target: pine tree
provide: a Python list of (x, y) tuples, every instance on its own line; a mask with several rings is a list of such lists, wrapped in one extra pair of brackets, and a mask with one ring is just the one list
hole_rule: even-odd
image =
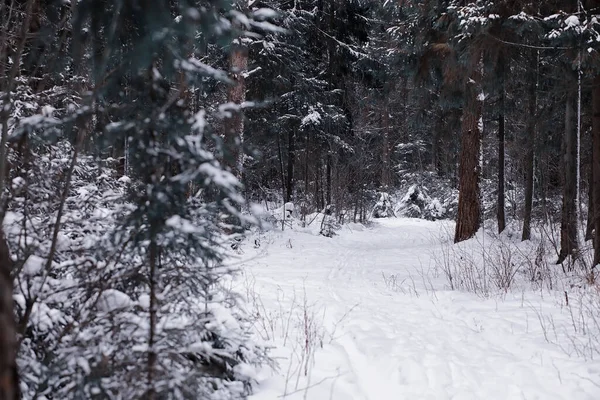
[[(3, 99), (13, 106), (3, 133), (10, 147), (2, 165), (7, 166), (8, 183), (4, 191), (7, 207), (3, 212), (6, 238), (15, 262), (15, 313), (17, 317), (18, 359), (25, 398), (174, 398), (245, 398), (252, 387), (251, 366), (266, 361), (264, 349), (252, 343), (247, 318), (239, 305), (239, 298), (222, 284), (235, 272), (223, 265), (232, 237), (254, 219), (241, 213), (243, 202), (239, 180), (218, 160), (238, 149), (226, 148), (221, 136), (208, 123), (222, 117), (216, 100), (199, 101), (214, 87), (231, 83), (226, 72), (200, 61), (207, 50), (226, 47), (236, 37), (257, 26), (267, 30), (271, 27), (233, 9), (231, 2), (154, 2), (83, 0), (64, 13), (67, 42), (49, 49), (69, 56), (55, 63), (53, 53), (32, 68), (29, 61), (16, 60), (21, 78), (12, 86), (3, 86)], [(52, 31), (54, 5), (41, 6), (41, 32)], [(47, 90), (36, 84), (31, 70), (58, 84)], [(14, 337), (7, 318), (2, 344), (14, 349)], [(12, 271), (3, 263), (2, 285)], [(36, 47), (27, 41), (28, 53)], [(3, 301), (0, 315), (7, 315)], [(35, 39), (45, 40), (42, 32)]]

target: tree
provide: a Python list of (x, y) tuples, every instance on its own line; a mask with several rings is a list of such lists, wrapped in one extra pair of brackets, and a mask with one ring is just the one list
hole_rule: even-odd
[[(200, 61), (208, 48), (223, 47), (242, 34), (235, 27), (250, 29), (257, 24), (250, 15), (235, 12), (229, 2), (158, 1), (140, 8), (137, 1), (82, 0), (64, 15), (68, 41), (59, 47), (69, 55), (57, 63), (40, 62), (35, 69), (21, 58), (13, 59), (20, 76), (10, 91), (11, 115), (6, 121), (8, 174), (2, 213), (7, 241), (15, 267), (2, 262), (2, 301), (2, 362), (17, 350), (24, 398), (51, 397), (65, 399), (112, 397), (138, 399), (245, 398), (254, 383), (247, 369), (266, 360), (265, 349), (251, 342), (247, 320), (236, 295), (220, 282), (235, 271), (222, 265), (230, 243), (242, 226), (254, 223), (254, 218), (241, 213), (243, 202), (239, 180), (219, 162), (224, 153), (233, 151), (208, 124), (219, 116), (219, 101), (207, 96), (211, 88), (228, 82), (227, 72)], [(11, 337), (12, 308), (6, 309), (11, 272), (16, 282), (14, 289), (17, 340)], [(52, 31), (50, 16), (54, 5), (41, 6), (42, 33)], [(28, 75), (33, 70), (51, 80), (50, 89), (38, 94), (37, 76)], [(129, 155), (130, 167), (125, 170), (111, 156), (115, 153)], [(40, 33), (27, 46), (49, 39)], [(0, 245), (0, 262), (9, 255)], [(3, 364), (2, 378), (8, 377)]]
[[(241, 35), (233, 40), (231, 44), (228, 57), (229, 65), (229, 76), (232, 81), (227, 88), (227, 99), (229, 103), (229, 111), (231, 115), (226, 116), (225, 138), (228, 144), (228, 148), (232, 150), (240, 149), (243, 142), (244, 126), (244, 118), (242, 112), (242, 108), (246, 99), (246, 89), (245, 76), (248, 66), (248, 51), (247, 47), (244, 43), (244, 39)], [(243, 172), (243, 161), (244, 157), (242, 152), (235, 151), (227, 157), (231, 169), (237, 177), (241, 179)], [(235, 9), (242, 13), (246, 13), (248, 8), (245, 1), (237, 1), (235, 5)], [(241, 21), (233, 20), (237, 22), (237, 29), (241, 31), (242, 25)]]
[(565, 102), (565, 114), (563, 152), (564, 173), (563, 178), (563, 197), (561, 217), (561, 247), (557, 263), (562, 263), (569, 256), (575, 256), (578, 248), (577, 227), (577, 215), (575, 199), (578, 187), (577, 178), (577, 150), (576, 146), (577, 138), (577, 132), (575, 124), (575, 92), (568, 89)]
[[(456, 243), (473, 237), (479, 228), (481, 223), (480, 178), (480, 166), (481, 136), (480, 123), (482, 108), (481, 90), (477, 84), (481, 78), (478, 72), (473, 71), (464, 85), (465, 101), (462, 117), (461, 130), (461, 145), (459, 175), (459, 201), (456, 227), (454, 241)], [(478, 67), (479, 55), (475, 55), (472, 67), (475, 71)]]
[(592, 91), (593, 99), (593, 124), (592, 131), (593, 139), (592, 146), (593, 150), (592, 161), (592, 208), (591, 212), (593, 216), (593, 228), (595, 232), (593, 240), (594, 254), (593, 265), (598, 265), (600, 262), (600, 178), (600, 77), (594, 78)]
[[(461, 148), (459, 158), (459, 197), (454, 242), (456, 243), (473, 237), (479, 229), (481, 222), (480, 176), (481, 170), (480, 160), (482, 127), (482, 103), (485, 98), (482, 88), (482, 74), (483, 64), (482, 43), (478, 33), (485, 29), (489, 18), (477, 19), (471, 17), (480, 15), (487, 10), (487, 4), (469, 3), (468, 5), (456, 4), (448, 8), (448, 14), (443, 14), (453, 19), (448, 25), (450, 41), (455, 49), (458, 64), (464, 68), (464, 76), (460, 78), (462, 93)], [(460, 73), (455, 71), (450, 74), (456, 75)]]
[[(280, 200), (297, 201), (320, 211), (330, 200), (340, 206), (345, 199), (347, 165), (356, 153), (356, 145), (361, 142), (353, 127), (353, 114), (350, 108), (353, 93), (351, 87), (361, 74), (357, 65), (367, 56), (359, 51), (366, 38), (365, 22), (368, 8), (362, 1), (339, 2), (335, 1), (284, 2), (271, 1), (262, 3), (278, 12), (278, 20), (288, 32), (274, 32), (250, 44), (251, 73), (248, 79), (248, 100), (267, 103), (266, 107), (248, 112), (247, 143), (261, 149), (263, 160), (249, 161), (248, 174), (252, 181), (248, 182), (248, 190), (255, 193), (265, 185), (278, 188)], [(261, 175), (266, 179), (256, 179), (257, 174)]]
[(3, 229), (0, 228), (0, 399), (7, 400), (17, 400), (21, 398), (20, 394), (18, 378), (18, 373), (16, 361), (16, 328), (13, 313), (14, 308), (12, 295), (13, 291), (12, 278), (12, 269), (13, 263), (10, 257), (9, 250), (4, 234)]
[(526, 134), (526, 152), (525, 169), (526, 173), (525, 182), (525, 204), (523, 225), (522, 234), (522, 240), (530, 240), (531, 236), (531, 226), (533, 202), (534, 176), (534, 163), (537, 111), (537, 70), (535, 74), (530, 74), (530, 82), (528, 86), (528, 115), (525, 136)]
[(498, 74), (500, 81), (500, 98), (498, 116), (498, 177), (497, 210), (497, 214), (498, 232), (501, 233), (504, 231), (506, 225), (505, 208), (505, 146), (506, 134), (505, 129), (506, 101), (505, 97), (506, 63), (505, 57), (502, 53), (498, 62)]

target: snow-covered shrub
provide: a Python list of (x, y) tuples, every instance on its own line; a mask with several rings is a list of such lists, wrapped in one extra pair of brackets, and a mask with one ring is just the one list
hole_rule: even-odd
[(393, 203), (390, 194), (386, 192), (382, 192), (378, 194), (378, 198), (377, 202), (373, 208), (371, 212), (371, 218), (386, 218), (390, 217), (395, 216), (393, 207)]
[(463, 290), (485, 296), (495, 291), (506, 292), (518, 286), (531, 285), (536, 289), (545, 288), (552, 290), (556, 284), (556, 277), (549, 264), (548, 258), (553, 256), (548, 253), (544, 238), (522, 242), (519, 236), (512, 235), (510, 225), (501, 235), (484, 229), (480, 230), (474, 238), (454, 245), (450, 240), (442, 240), (442, 247), (433, 254), (436, 269), (444, 275), (451, 290)]
[(298, 213), (296, 209), (295, 204), (291, 202), (287, 202), (282, 206), (270, 211), (264, 216), (263, 216), (270, 225), (278, 227), (282, 229), (288, 228), (292, 228), (298, 226), (302, 224), (298, 217)]
[(450, 178), (442, 177), (433, 172), (428, 172), (413, 173), (405, 172), (401, 180), (401, 185), (395, 196), (401, 200), (397, 202), (395, 210), (399, 216), (408, 216), (432, 220), (445, 219), (453, 219), (456, 215), (458, 203), (458, 191), (454, 183)]
[(597, 284), (583, 287), (579, 289), (572, 289), (564, 292), (565, 305), (571, 317), (572, 325), (566, 333), (571, 343), (570, 347), (575, 354), (588, 360), (598, 359), (600, 356), (600, 286)]
[(324, 211), (319, 233), (324, 236), (329, 237), (333, 237), (336, 231), (340, 229), (340, 225), (337, 221), (334, 214), (332, 206), (327, 206)]
[(411, 185), (402, 198), (398, 203), (395, 211), (397, 215), (412, 218), (421, 218), (431, 220), (443, 219), (448, 217), (447, 208), (441, 203), (439, 199), (430, 197), (425, 189), (416, 185)]

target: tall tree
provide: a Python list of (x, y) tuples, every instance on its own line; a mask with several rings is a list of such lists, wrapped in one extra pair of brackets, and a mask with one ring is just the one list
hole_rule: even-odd
[(490, 7), (488, 2), (476, 3), (452, 2), (441, 18), (452, 18), (447, 32), (450, 44), (454, 47), (457, 59), (457, 63), (461, 68), (451, 72), (454, 76), (465, 75), (456, 79), (461, 82), (462, 98), (461, 142), (458, 173), (459, 187), (459, 196), (454, 239), (455, 243), (466, 240), (474, 236), (480, 227), (482, 215), (480, 184), (481, 165), (482, 103), (485, 98), (483, 91), (483, 72), (484, 66), (482, 33), (489, 27), (489, 18), (478, 19), (472, 17), (481, 15)]
[(593, 79), (592, 96), (593, 97), (592, 104), (592, 157), (592, 197), (591, 211), (594, 231), (593, 242), (594, 254), (593, 263), (594, 267), (600, 263), (600, 74)]
[[(246, 100), (246, 86), (245, 77), (248, 67), (248, 49), (241, 34), (240, 36), (234, 39), (230, 46), (228, 59), (229, 63), (229, 76), (232, 81), (227, 88), (227, 99), (230, 104), (229, 109), (230, 115), (226, 116), (225, 136), (228, 147), (232, 152), (229, 156), (227, 161), (235, 175), (241, 178), (243, 173), (243, 162), (244, 158), (243, 153), (237, 150), (243, 144), (244, 134), (244, 118), (241, 107)], [(235, 9), (242, 13), (246, 13), (248, 9), (247, 1), (237, 1), (235, 4)], [(249, 28), (244, 26), (241, 19), (234, 21), (239, 32), (244, 28)]]
[(473, 237), (479, 228), (481, 223), (480, 175), (481, 169), (480, 162), (481, 138), (480, 121), (482, 117), (482, 95), (480, 86), (481, 76), (478, 71), (480, 59), (479, 55), (475, 52), (471, 66), (472, 72), (465, 84), (464, 91), (465, 102), (463, 108), (461, 127), (461, 142), (459, 174), (459, 199), (457, 219), (454, 242), (459, 242)]
[(576, 204), (575, 200), (578, 187), (577, 178), (577, 131), (575, 123), (576, 118), (575, 103), (575, 91), (568, 89), (565, 102), (563, 149), (562, 159), (564, 167), (563, 171), (563, 187), (561, 221), (561, 239), (560, 243), (561, 247), (557, 263), (561, 263), (565, 261), (568, 256), (576, 256), (578, 249), (577, 220)]
[[(537, 112), (537, 72), (530, 74), (528, 86), (528, 104), (527, 111), (528, 111), (525, 135), (526, 144), (525, 172), (525, 203), (522, 236), (522, 240), (530, 240), (531, 236), (531, 227), (533, 203), (534, 175), (534, 164)], [(539, 62), (539, 58), (535, 61)]]
[[(63, 28), (68, 30), (65, 57), (49, 63), (36, 61), (35, 69), (11, 48), (12, 61), (18, 70), (14, 86), (0, 86), (2, 99), (11, 102), (11, 117), (6, 121), (9, 146), (3, 147), (11, 166), (5, 170), (9, 182), (22, 183), (4, 186), (2, 202), (3, 227), (11, 254), (0, 237), (0, 399), (12, 400), (16, 386), (14, 356), (17, 352), (24, 398), (124, 398), (133, 399), (246, 398), (254, 379), (238, 370), (239, 365), (249, 366), (264, 360), (264, 349), (252, 343), (236, 296), (220, 284), (221, 278), (234, 272), (222, 264), (234, 232), (253, 219), (240, 213), (243, 204), (239, 182), (219, 160), (225, 151), (222, 137), (210, 127), (227, 105), (209, 94), (229, 80), (222, 62), (205, 58), (209, 50), (222, 49), (255, 24), (252, 14), (233, 11), (231, 2), (180, 1), (84, 0), (71, 4), (62, 3)], [(128, 177), (117, 176), (117, 162), (108, 156), (117, 145), (128, 148), (132, 159)], [(49, 27), (44, 34), (27, 36), (30, 50), (37, 40), (49, 42), (55, 37)], [(57, 4), (33, 1), (42, 8), (42, 24), (52, 23), (46, 18)], [(39, 76), (49, 79), (47, 91), (37, 93)], [(17, 315), (17, 339), (11, 316)], [(219, 318), (234, 322), (225, 328)], [(14, 289), (15, 307), (8, 305)], [(11, 289), (12, 278), (21, 283)]]
[(506, 69), (506, 63), (505, 56), (501, 53), (498, 63), (497, 71), (500, 81), (500, 98), (498, 108), (498, 167), (497, 210), (497, 216), (498, 232), (501, 233), (504, 231), (506, 225), (505, 208), (505, 140), (506, 134), (505, 129), (506, 107), (505, 91)]
[(17, 341), (13, 302), (12, 268), (13, 262), (10, 256), (8, 245), (6, 241), (3, 229), (0, 227), (0, 399), (5, 400), (17, 400), (21, 398), (19, 389), (18, 374), (16, 359), (17, 351)]

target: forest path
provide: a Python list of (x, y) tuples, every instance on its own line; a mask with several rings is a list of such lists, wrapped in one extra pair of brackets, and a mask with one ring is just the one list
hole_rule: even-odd
[(575, 357), (571, 358), (558, 346), (545, 341), (550, 329), (544, 321), (551, 315), (554, 333), (570, 321), (552, 299), (542, 298), (535, 293), (520, 293), (500, 299), (483, 299), (472, 294), (446, 291), (444, 278), (435, 272), (432, 254), (452, 231), (452, 224), (408, 219), (379, 220), (371, 229), (347, 230), (330, 239), (305, 232), (290, 231), (276, 234), (259, 257), (249, 263), (245, 273), (252, 277), (253, 289), (259, 298), (263, 315), (269, 315), (263, 337), (277, 342), (281, 368), (277, 376), (263, 377), (261, 386), (253, 399), (367, 400), (408, 399), (600, 399), (600, 363)]

